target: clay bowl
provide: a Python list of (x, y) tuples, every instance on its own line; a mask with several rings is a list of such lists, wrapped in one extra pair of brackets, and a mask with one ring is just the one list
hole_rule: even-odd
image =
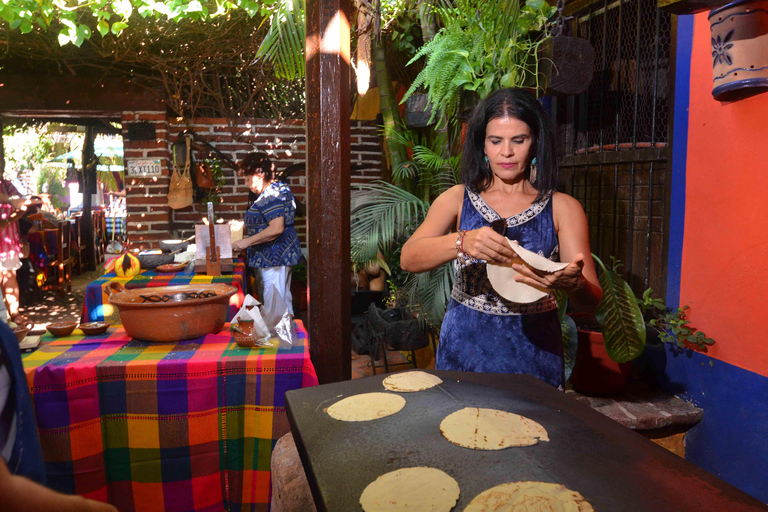
[(163, 252), (168, 253), (173, 252), (178, 250), (182, 251), (186, 251), (189, 244), (189, 242), (185, 240), (163, 240), (165, 241), (160, 241), (158, 245)]
[(24, 339), (30, 330), (30, 328), (20, 326), (15, 328), (14, 327), (13, 331), (17, 338), (17, 341), (20, 342)]
[(69, 336), (74, 330), (78, 326), (77, 322), (56, 322), (48, 325), (47, 329), (52, 335), (56, 337), (60, 337)]
[(227, 319), (230, 298), (238, 291), (235, 287), (223, 284), (193, 284), (180, 286), (158, 287), (127, 290), (118, 282), (111, 282), (107, 288), (109, 295), (109, 303), (117, 307), (123, 326), (127, 334), (138, 340), (153, 342), (173, 342), (198, 338), (207, 334), (220, 331)]
[(87, 323), (83, 323), (78, 326), (81, 331), (87, 336), (102, 334), (107, 331), (110, 326), (110, 324), (106, 322), (91, 322)]
[(157, 266), (155, 269), (156, 272), (165, 273), (174, 273), (182, 271), (188, 266), (189, 262), (183, 262), (181, 263), (177, 263), (161, 265)]

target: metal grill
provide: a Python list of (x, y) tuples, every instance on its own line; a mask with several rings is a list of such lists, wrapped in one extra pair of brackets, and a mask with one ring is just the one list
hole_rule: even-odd
[(553, 102), (553, 117), (558, 133), (560, 161), (565, 191), (578, 199), (584, 207), (589, 221), (592, 250), (607, 263), (612, 255), (623, 262), (622, 271), (636, 294), (651, 286), (656, 296), (664, 297), (666, 288), (666, 266), (670, 175), (668, 171), (670, 158), (672, 73), (672, 21), (670, 15), (658, 10), (655, 0), (599, 0), (572, 13), (575, 35), (590, 40), (596, 52), (594, 77), (589, 89), (581, 95)]

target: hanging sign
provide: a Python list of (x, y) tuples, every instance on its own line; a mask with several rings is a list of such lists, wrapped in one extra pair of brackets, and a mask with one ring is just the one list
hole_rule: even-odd
[(139, 160), (128, 160), (126, 168), (126, 177), (145, 177), (160, 176), (162, 175), (161, 168), (161, 164), (160, 160), (143, 159)]

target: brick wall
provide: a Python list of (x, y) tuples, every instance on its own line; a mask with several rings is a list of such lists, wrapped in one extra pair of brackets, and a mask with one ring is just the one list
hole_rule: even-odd
[[(184, 209), (172, 210), (167, 206), (167, 195), (172, 165), (171, 147), (187, 126), (176, 119), (167, 119), (164, 112), (143, 111), (139, 112), (124, 112), (122, 116), (125, 159), (161, 159), (162, 176), (150, 178), (126, 178), (127, 229), (130, 240), (137, 246), (144, 248), (156, 246), (157, 241), (172, 237), (186, 237), (194, 234), (194, 224), (200, 222), (206, 211), (206, 204), (196, 203)], [(233, 136), (233, 130), (224, 119), (208, 118), (196, 118), (191, 126), (198, 139), (204, 139), (222, 153), (237, 162), (251, 151), (264, 151), (272, 156), (279, 172), (291, 165), (305, 162), (305, 129), (303, 121), (284, 121), (280, 123), (269, 120), (255, 120), (238, 125), (234, 130), (237, 141)], [(381, 178), (384, 158), (378, 135), (378, 129), (372, 121), (351, 121), (351, 180), (353, 188)], [(220, 195), (221, 203), (215, 206), (216, 215), (225, 219), (241, 219), (248, 206), (248, 190), (243, 179), (236, 176), (233, 168), (222, 166), (226, 180)], [(155, 124), (157, 140), (152, 141), (132, 141), (128, 139), (127, 122), (149, 122)], [(297, 199), (306, 205), (306, 175), (303, 170), (291, 175), (287, 182)], [(307, 226), (304, 218), (296, 218), (296, 229), (304, 245)], [(194, 158), (199, 161), (206, 155), (198, 154)]]

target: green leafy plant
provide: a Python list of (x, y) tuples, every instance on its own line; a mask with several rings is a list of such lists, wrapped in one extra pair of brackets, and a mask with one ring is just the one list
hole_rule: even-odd
[(636, 298), (630, 286), (618, 273), (620, 263), (612, 257), (612, 265), (610, 269), (593, 253), (593, 257), (603, 272), (599, 275), (599, 282), (603, 291), (603, 297), (595, 312), (596, 318), (602, 332), (607, 353), (615, 361), (621, 363), (627, 362), (636, 358), (643, 352), (646, 342), (645, 320)]
[(291, 273), (292, 277), (292, 281), (305, 284), (308, 280), (308, 275), (306, 265), (301, 262), (292, 267), (292, 271)]
[(405, 280), (397, 285), (408, 294), (408, 301), (419, 313), (420, 319), (439, 326), (444, 315), (452, 286), (453, 272), (451, 264), (446, 264), (431, 271), (418, 274), (403, 272), (394, 260), (399, 260), (399, 249), (424, 219), (431, 203), (438, 195), (457, 183), (457, 157), (444, 158), (439, 154), (445, 143), (443, 137), (438, 137), (430, 144), (424, 136), (402, 128), (396, 134), (397, 140), (411, 151), (412, 158), (401, 163), (393, 169), (393, 179), (413, 184), (411, 192), (387, 182), (379, 182), (352, 193), (358, 205), (353, 211), (351, 226), (351, 253), (352, 261), (362, 265), (377, 258), (378, 250), (388, 256), (391, 275), (398, 277), (405, 273)]
[(681, 350), (690, 348), (694, 348), (699, 351), (706, 352), (708, 347), (715, 344), (715, 340), (708, 337), (701, 331), (691, 326), (687, 318), (687, 310), (691, 308), (687, 304), (675, 309), (667, 308), (662, 299), (652, 297), (653, 290), (649, 288), (643, 294), (642, 299), (638, 299), (638, 304), (647, 320), (646, 324), (658, 334), (660, 341), (671, 344)]
[(439, 113), (444, 113), (443, 119), (452, 119), (459, 105), (460, 91), (475, 91), (481, 99), (498, 88), (527, 86), (539, 88), (539, 66), (538, 49), (547, 36), (545, 23), (556, 10), (543, 0), (530, 0), (523, 5), (519, 0), (457, 0), (452, 3), (446, 0), (441, 0), (435, 9), (444, 25), (433, 39), (425, 44), (409, 63), (409, 65), (426, 56), (426, 64), (404, 96), (403, 101), (422, 87), (426, 89), (432, 108), (431, 122)]
[(66, 200), (69, 196), (69, 191), (65, 186), (65, 172), (61, 170), (45, 168), (41, 170), (38, 176), (37, 189), (38, 193), (49, 193), (52, 206), (57, 210), (64, 211), (69, 208), (69, 202)]

